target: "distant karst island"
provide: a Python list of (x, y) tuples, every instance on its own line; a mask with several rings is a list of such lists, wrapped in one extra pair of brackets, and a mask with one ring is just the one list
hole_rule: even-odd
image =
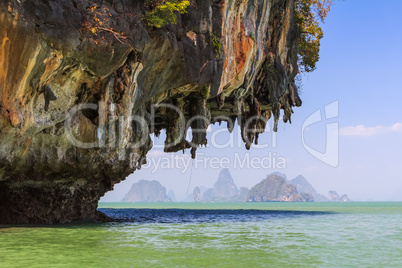
[[(181, 202), (277, 202), (352, 202), (345, 193), (340, 197), (336, 191), (329, 191), (328, 197), (318, 193), (305, 177), (300, 175), (291, 180), (287, 179), (285, 174), (277, 172), (272, 173), (250, 189), (244, 187), (238, 188), (235, 183), (230, 173), (229, 169), (222, 169), (217, 180), (212, 188), (208, 188), (201, 186), (196, 186), (191, 194), (187, 195)], [(122, 200), (122, 202), (178, 202), (173, 189), (166, 193), (166, 189), (157, 181), (140, 180), (139, 182), (133, 184), (131, 189)]]
[[(166, 188), (161, 185), (160, 182), (154, 180), (154, 181), (141, 180), (138, 182), (133, 184), (131, 189), (125, 196), (122, 200), (122, 202), (173, 202), (173, 199), (167, 196), (166, 192)], [(169, 194), (172, 196), (172, 193)]]
[(288, 184), (284, 178), (274, 174), (272, 174), (258, 184), (251, 188), (247, 196), (247, 201), (250, 202), (298, 202), (315, 201), (312, 195), (308, 193), (304, 193), (300, 196), (296, 188), (293, 184)]
[(220, 173), (218, 179), (212, 188), (207, 189), (203, 187), (196, 187), (193, 193), (195, 203), (196, 202), (245, 202), (249, 189), (244, 187), (238, 189), (228, 169), (223, 169)]

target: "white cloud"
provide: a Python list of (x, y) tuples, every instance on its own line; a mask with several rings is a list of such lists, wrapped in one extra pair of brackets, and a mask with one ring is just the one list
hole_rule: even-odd
[(383, 126), (367, 127), (363, 125), (354, 126), (342, 128), (339, 130), (340, 136), (350, 136), (369, 137), (374, 136), (380, 134), (395, 132), (402, 132), (402, 123), (397, 123), (391, 126)]

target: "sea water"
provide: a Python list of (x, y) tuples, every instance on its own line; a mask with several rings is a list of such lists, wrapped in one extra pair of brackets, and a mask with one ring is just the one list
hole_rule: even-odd
[(101, 203), (99, 210), (116, 219), (114, 223), (88, 223), (48, 226), (0, 226), (0, 267), (402, 267), (402, 203), (165, 203), (161, 204), (117, 203)]

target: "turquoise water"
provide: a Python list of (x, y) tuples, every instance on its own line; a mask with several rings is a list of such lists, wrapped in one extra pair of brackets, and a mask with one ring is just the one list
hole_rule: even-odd
[(206, 267), (210, 266), (219, 267), (402, 267), (402, 203), (244, 203), (230, 204), (208, 203), (138, 204), (102, 203), (99, 209), (119, 220), (114, 223), (69, 225), (37, 227), (13, 227), (3, 226), (0, 230), (0, 267)]

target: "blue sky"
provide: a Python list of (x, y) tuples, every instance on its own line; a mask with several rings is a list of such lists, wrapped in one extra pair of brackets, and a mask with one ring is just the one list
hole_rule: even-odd
[[(296, 109), (292, 121), (292, 125), (281, 123), (279, 127), (276, 147), (272, 148), (272, 135), (269, 131), (260, 138), (262, 144), (270, 144), (270, 148), (245, 150), (244, 146), (222, 150), (214, 148), (200, 149), (201, 157), (228, 157), (233, 161), (235, 155), (260, 158), (267, 157), (269, 153), (276, 155), (276, 159), (286, 158), (286, 168), (278, 170), (291, 179), (302, 173), (317, 190), (325, 194), (330, 190), (336, 190), (340, 194), (346, 193), (354, 200), (402, 200), (402, 123), (402, 110), (401, 106), (402, 94), (400, 78), (402, 74), (402, 34), (400, 18), (402, 7), (402, 1), (398, 0), (346, 0), (336, 2), (323, 26), (325, 37), (322, 42), (320, 62), (316, 71), (304, 77), (302, 94), (303, 106)], [(161, 169), (153, 173), (152, 167), (139, 170), (105, 196), (101, 201), (120, 201), (133, 183), (141, 179), (158, 180), (168, 189), (173, 189), (180, 200), (185, 196), (190, 184), (190, 194), (195, 186), (211, 187), (216, 180), (220, 169), (198, 167), (191, 170), (190, 166), (184, 173), (182, 168)], [(332, 167), (312, 156), (303, 145), (301, 137), (303, 123), (312, 114), (318, 110), (324, 111), (324, 107), (335, 101), (339, 101), (339, 117), (312, 125), (305, 132), (305, 143), (320, 152), (326, 151), (326, 123), (338, 123), (340, 128), (339, 143), (339, 165)], [(230, 171), (238, 187), (242, 186), (251, 187), (276, 170), (268, 168), (238, 168), (230, 167)], [(156, 148), (150, 153), (150, 160), (159, 158), (164, 155)], [(240, 139), (237, 128), (232, 137), (236, 141)], [(187, 161), (189, 154), (176, 154)], [(229, 134), (221, 134), (217, 140), (228, 138)], [(160, 138), (155, 144), (163, 144), (164, 137)], [(215, 131), (220, 128), (214, 125), (211, 130)]]

